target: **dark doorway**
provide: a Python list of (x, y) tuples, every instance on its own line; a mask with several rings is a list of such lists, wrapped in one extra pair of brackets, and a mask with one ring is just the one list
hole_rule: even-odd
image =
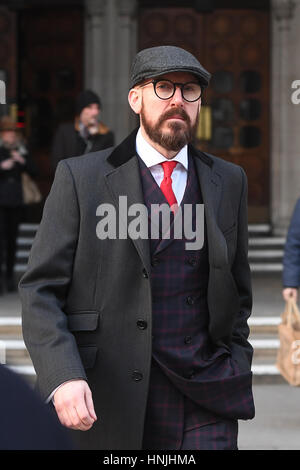
[(18, 108), (24, 115), (26, 136), (34, 159), (39, 171), (38, 184), (45, 198), (50, 190), (53, 178), (49, 156), (54, 132), (60, 122), (72, 120), (74, 116), (74, 105), (77, 94), (81, 91), (83, 84), (83, 9), (79, 6), (58, 6), (41, 8), (35, 7), (20, 10), (18, 16)]

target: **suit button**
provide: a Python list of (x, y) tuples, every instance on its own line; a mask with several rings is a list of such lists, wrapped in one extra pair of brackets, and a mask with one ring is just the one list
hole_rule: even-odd
[(186, 344), (190, 344), (192, 341), (192, 337), (190, 336), (186, 336), (184, 339), (184, 343)]
[(148, 275), (146, 269), (144, 268), (142, 272), (144, 278), (148, 278)]
[(159, 262), (158, 258), (156, 257), (154, 257), (151, 262), (151, 264), (153, 267), (157, 266), (157, 265)]
[(138, 328), (141, 330), (145, 330), (147, 327), (147, 322), (144, 320), (138, 320), (137, 323)]
[(189, 379), (193, 379), (195, 376), (195, 372), (196, 371), (192, 370), (188, 372), (186, 377)]
[(194, 265), (195, 267), (197, 263), (197, 259), (195, 258), (189, 258), (188, 261), (189, 264), (194, 267)]
[(135, 369), (132, 373), (132, 379), (137, 382), (142, 380), (143, 376), (143, 375), (140, 371), (136, 370)]
[(195, 300), (193, 296), (188, 296), (186, 299), (186, 300), (189, 305), (193, 305), (195, 302)]

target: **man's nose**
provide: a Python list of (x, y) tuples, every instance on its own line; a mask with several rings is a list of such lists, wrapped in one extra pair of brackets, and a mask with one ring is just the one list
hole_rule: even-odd
[(183, 106), (184, 100), (182, 96), (182, 92), (180, 87), (181, 86), (177, 85), (176, 86), (175, 92), (172, 98), (172, 105), (179, 106)]

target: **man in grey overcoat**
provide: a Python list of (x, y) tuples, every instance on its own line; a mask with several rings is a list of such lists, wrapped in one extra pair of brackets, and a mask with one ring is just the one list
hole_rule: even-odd
[[(171, 46), (161, 46), (140, 51), (133, 62), (128, 100), (132, 109), (140, 118), (140, 127), (115, 148), (61, 161), (58, 166), (52, 188), (45, 204), (42, 220), (31, 251), (28, 268), (19, 285), (23, 312), (23, 335), (37, 373), (37, 386), (44, 400), (53, 406), (62, 425), (72, 429), (79, 447), (85, 449), (237, 449), (237, 420), (254, 418), (251, 365), (252, 349), (248, 341), (249, 329), (247, 323), (252, 305), (250, 272), (247, 255), (247, 182), (245, 173), (240, 167), (198, 150), (191, 144), (197, 127), (203, 90), (208, 86), (210, 75), (194, 56), (183, 49)], [(171, 206), (170, 219), (173, 228), (180, 215), (191, 214), (188, 226), (196, 236), (202, 231), (201, 244), (186, 244), (191, 240), (188, 233), (166, 236), (160, 224), (158, 232), (154, 231), (152, 208)], [(203, 224), (197, 223), (201, 210), (187, 211), (204, 206)], [(146, 220), (152, 228), (147, 232), (138, 229)]]

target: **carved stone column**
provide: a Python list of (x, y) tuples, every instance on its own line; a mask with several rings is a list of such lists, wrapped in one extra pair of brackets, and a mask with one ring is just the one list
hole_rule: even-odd
[(104, 27), (105, 13), (106, 15), (107, 0), (85, 0), (86, 13), (85, 24), (85, 87), (90, 88), (94, 91), (102, 95), (103, 88), (101, 87), (105, 52), (103, 45), (105, 44)]
[(85, 72), (85, 86), (91, 88), (100, 95), (103, 105), (103, 110), (101, 118), (115, 133), (117, 144), (134, 128), (135, 121), (129, 108), (127, 98), (129, 87), (129, 71), (132, 60), (136, 52), (136, 0), (85, 0), (86, 10), (86, 29), (85, 36), (86, 40), (85, 49), (86, 53)]
[(272, 99), (271, 104), (271, 181), (272, 181), (271, 208), (273, 232), (277, 235), (285, 234), (290, 218), (292, 207), (295, 201), (294, 189), (292, 185), (294, 171), (293, 156), (291, 153), (291, 113), (292, 109), (291, 96), (291, 73), (293, 70), (295, 62), (290, 55), (291, 39), (291, 31), (296, 4), (295, 0), (272, 0), (272, 59), (271, 92)]
[(137, 4), (136, 0), (120, 0), (117, 2), (118, 22), (118, 33), (117, 48), (123, 52), (119, 55), (117, 67), (118, 68), (116, 88), (119, 105), (119, 112), (117, 115), (116, 125), (119, 132), (120, 137), (123, 138), (137, 125), (137, 119), (132, 110), (130, 109), (127, 98), (130, 85), (130, 71), (132, 62), (137, 50), (137, 29), (136, 18)]

